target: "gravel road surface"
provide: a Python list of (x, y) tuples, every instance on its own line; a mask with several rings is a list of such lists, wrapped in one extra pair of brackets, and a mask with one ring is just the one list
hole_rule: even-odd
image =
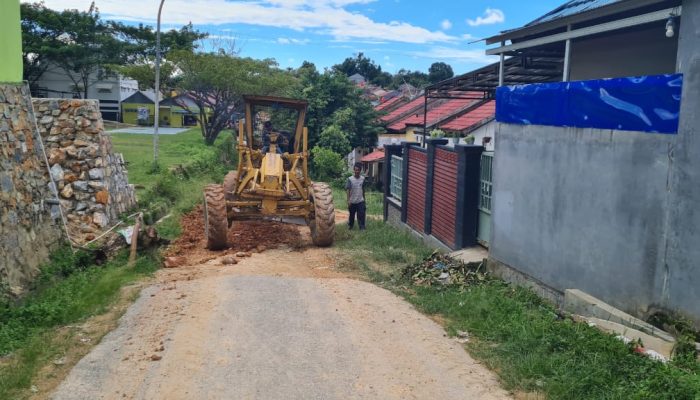
[(388, 291), (352, 277), (336, 268), (332, 250), (311, 248), (296, 250), (285, 248), (264, 251), (239, 260), (237, 265), (222, 265), (225, 254), (210, 254), (203, 250), (191, 251), (184, 266), (159, 271), (155, 283), (143, 290), (140, 297), (121, 319), (118, 327), (77, 364), (50, 398), (59, 400), (80, 399), (445, 399), (505, 399), (511, 396), (500, 387), (495, 375), (471, 358), (459, 343), (445, 335), (443, 328)]

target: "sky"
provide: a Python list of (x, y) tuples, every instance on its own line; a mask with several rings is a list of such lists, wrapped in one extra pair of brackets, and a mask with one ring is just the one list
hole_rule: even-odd
[[(208, 32), (211, 38), (229, 44), (234, 42), (241, 56), (257, 58), (275, 58), (282, 68), (296, 68), (305, 60), (311, 61), (320, 69), (342, 62), (346, 58), (361, 52), (381, 66), (382, 70), (394, 73), (401, 69), (427, 71), (432, 63), (440, 61), (451, 65), (456, 74), (465, 73), (498, 59), (484, 55), (485, 42), (473, 42), (493, 35), (504, 30), (520, 27), (562, 4), (565, 0), (464, 0), (460, 1), (422, 0), (165, 0), (162, 16), (162, 29), (178, 28), (190, 22), (200, 31)], [(94, 0), (103, 18), (132, 23), (155, 24), (159, 0)], [(85, 10), (89, 7), (91, 0), (45, 0), (46, 6), (58, 10), (67, 8)]]

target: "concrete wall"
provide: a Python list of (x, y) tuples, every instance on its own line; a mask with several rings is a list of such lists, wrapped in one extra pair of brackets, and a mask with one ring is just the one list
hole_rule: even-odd
[(498, 141), (494, 161), (493, 225), (490, 256), (556, 289), (578, 288), (633, 314), (643, 314), (658, 297), (656, 290), (658, 275), (664, 255), (664, 240), (665, 212), (668, 206), (667, 181), (670, 169), (669, 155), (676, 136), (656, 134), (589, 129), (497, 124)]
[(647, 25), (644, 29), (639, 29), (617, 33), (607, 33), (601, 36), (572, 41), (570, 80), (579, 80), (676, 73), (676, 57), (678, 45), (678, 34), (672, 38), (665, 37), (665, 21)]
[(20, 9), (19, 0), (3, 0), (0, 4), (0, 61), (0, 82), (21, 82), (22, 78), (22, 56), (20, 18)]
[(683, 1), (683, 13), (680, 30), (680, 40), (678, 66), (680, 72), (684, 73), (684, 82), (678, 139), (673, 152), (671, 177), (667, 251), (668, 257), (656, 282), (660, 284), (656, 291), (661, 293), (660, 304), (669, 308), (687, 310), (695, 319), (696, 323), (700, 327), (700, 139), (700, 0)]
[(38, 267), (47, 260), (50, 252), (61, 238), (60, 211), (57, 204), (51, 205), (48, 200), (57, 199), (50, 185), (41, 138), (37, 130), (28, 87), (20, 84), (2, 84), (0, 88), (0, 290), (9, 287), (13, 293), (19, 294), (24, 286), (39, 272)]

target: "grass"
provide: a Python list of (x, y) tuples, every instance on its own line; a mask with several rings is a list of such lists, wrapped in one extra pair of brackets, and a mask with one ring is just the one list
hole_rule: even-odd
[(59, 354), (66, 350), (67, 344), (58, 339), (60, 329), (66, 325), (81, 322), (92, 316), (104, 313), (119, 296), (122, 287), (151, 274), (159, 266), (159, 260), (151, 254), (141, 256), (133, 268), (126, 268), (126, 253), (102, 266), (95, 266), (91, 254), (82, 252), (74, 254), (67, 247), (55, 252), (49, 262), (42, 269), (36, 281), (34, 290), (17, 304), (4, 299), (0, 304), (0, 355), (9, 355), (0, 364), (0, 398), (5, 399), (20, 397), (21, 392), (29, 387), (39, 370)]
[[(64, 247), (55, 253), (36, 279), (30, 294), (16, 304), (0, 296), (0, 399), (29, 397), (29, 386), (59, 355), (80, 352), (68, 325), (82, 322), (93, 316), (108, 318), (116, 301), (123, 300), (121, 289), (156, 270), (161, 262), (153, 255), (141, 255), (134, 268), (126, 268), (126, 255), (122, 255), (104, 265), (97, 266), (92, 252), (73, 253)], [(197, 128), (175, 135), (160, 136), (160, 161), (157, 169), (152, 162), (152, 135), (112, 134), (112, 140), (116, 151), (123, 153), (128, 165), (130, 183), (144, 186), (138, 192), (140, 206), (146, 210), (146, 220), (151, 223), (169, 212), (172, 216), (157, 226), (161, 236), (173, 238), (179, 234), (179, 216), (200, 201), (203, 186), (211, 182), (221, 182), (228, 166), (235, 163), (231, 133), (223, 132), (213, 146), (206, 146)], [(108, 327), (102, 327), (102, 335), (108, 331)]]
[(201, 201), (203, 188), (207, 183), (222, 182), (224, 174), (235, 165), (236, 154), (233, 149), (233, 137), (229, 131), (222, 132), (213, 146), (207, 146), (203, 140), (198, 127), (175, 135), (162, 135), (159, 139), (159, 167), (154, 169), (152, 136), (137, 134), (111, 134), (115, 150), (122, 153), (127, 162), (130, 183), (140, 185), (144, 188), (137, 191), (140, 205), (148, 210), (145, 215), (147, 223), (152, 223), (169, 213), (170, 217), (158, 225), (159, 233), (164, 237), (172, 239), (180, 235), (179, 219), (181, 215), (191, 210), (193, 206)]
[(505, 388), (514, 392), (537, 393), (553, 399), (700, 399), (700, 363), (680, 357), (665, 365), (634, 353), (630, 347), (617, 339), (596, 329), (560, 316), (553, 307), (528, 290), (512, 286), (495, 279), (478, 286), (464, 288), (416, 286), (400, 277), (400, 269), (431, 253), (420, 241), (408, 234), (378, 221), (371, 221), (366, 232), (350, 231), (338, 225), (337, 242), (344, 261), (353, 263), (367, 272), (371, 279), (401, 295), (423, 312), (440, 317), (451, 335), (459, 330), (469, 332), (471, 340), (466, 346), (472, 355), (498, 374)]
[[(365, 198), (368, 215), (383, 215), (383, 193), (375, 190), (367, 190), (365, 194)], [(347, 196), (347, 192), (343, 187), (336, 185), (332, 185), (333, 196), (335, 208), (341, 210), (348, 211)]]

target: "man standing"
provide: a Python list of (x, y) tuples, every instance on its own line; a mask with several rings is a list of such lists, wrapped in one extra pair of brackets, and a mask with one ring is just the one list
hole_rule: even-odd
[(348, 223), (349, 229), (353, 229), (355, 218), (356, 213), (360, 231), (365, 229), (366, 206), (365, 201), (365, 189), (364, 187), (365, 177), (360, 175), (361, 169), (360, 164), (355, 164), (353, 170), (354, 174), (347, 181), (345, 187), (347, 194), (349, 214), (349, 221)]

